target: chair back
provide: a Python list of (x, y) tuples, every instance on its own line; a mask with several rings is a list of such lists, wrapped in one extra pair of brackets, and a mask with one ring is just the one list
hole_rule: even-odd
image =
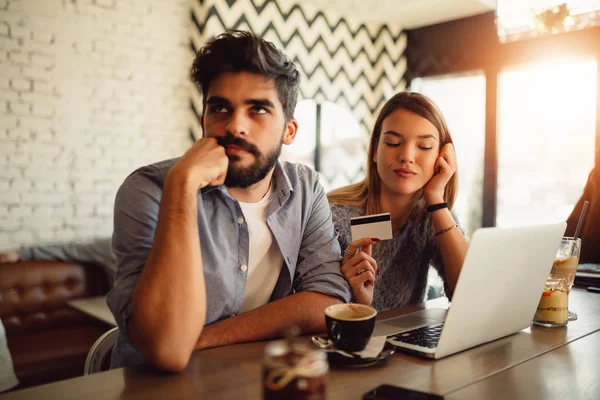
[(94, 373), (110, 370), (110, 366), (112, 350), (116, 342), (119, 335), (119, 331), (117, 327), (114, 327), (98, 338), (89, 351), (85, 362), (84, 371), (84, 375), (88, 375)]

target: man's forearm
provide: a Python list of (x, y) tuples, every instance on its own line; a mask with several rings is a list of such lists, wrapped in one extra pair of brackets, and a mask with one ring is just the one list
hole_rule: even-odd
[(324, 310), (327, 306), (342, 302), (337, 298), (314, 292), (301, 292), (286, 297), (236, 316), (205, 326), (196, 345), (195, 349), (202, 349), (244, 342), (269, 339), (281, 336), (283, 330), (293, 325), (298, 326), (303, 333), (322, 332), (326, 331)]
[(151, 251), (134, 293), (132, 303), (132, 316), (128, 325), (130, 337), (148, 361), (161, 369), (179, 370), (187, 365), (188, 360), (204, 324), (206, 312), (206, 296), (197, 223), (197, 189), (186, 187), (184, 182), (171, 181), (167, 178), (160, 208), (156, 232)]

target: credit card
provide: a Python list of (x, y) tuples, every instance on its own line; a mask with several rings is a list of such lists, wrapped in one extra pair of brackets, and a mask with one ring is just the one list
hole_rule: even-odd
[(366, 237), (373, 238), (378, 238), (381, 240), (387, 240), (393, 237), (392, 232), (391, 217), (390, 213), (382, 213), (373, 215), (351, 218), (351, 229), (352, 241)]

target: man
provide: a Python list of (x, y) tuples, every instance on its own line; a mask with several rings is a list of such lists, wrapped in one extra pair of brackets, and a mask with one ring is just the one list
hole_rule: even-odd
[(12, 251), (0, 252), (0, 263), (12, 263), (21, 261), (40, 260), (55, 260), (76, 263), (94, 264), (102, 269), (106, 276), (109, 284), (112, 288), (115, 272), (115, 258), (112, 251), (110, 238), (100, 238), (85, 242), (71, 242), (47, 244), (28, 246), (22, 246), (18, 251)]
[(116, 197), (113, 249), (117, 259), (117, 272), (114, 289), (109, 293), (108, 303), (119, 325), (120, 335), (112, 357), (112, 367), (135, 365), (146, 362), (164, 370), (179, 371), (186, 367), (193, 350), (276, 337), (288, 326), (297, 325), (305, 332), (325, 330), (324, 307), (350, 299), (351, 292), (339, 270), (340, 251), (325, 194), (316, 173), (304, 166), (277, 162), (282, 144), (290, 145), (294, 140), (298, 126), (293, 116), (298, 94), (299, 74), (294, 64), (271, 44), (247, 32), (232, 31), (220, 36), (199, 50), (190, 73), (203, 94), (202, 138), (179, 159), (160, 162), (137, 170), (125, 180)]

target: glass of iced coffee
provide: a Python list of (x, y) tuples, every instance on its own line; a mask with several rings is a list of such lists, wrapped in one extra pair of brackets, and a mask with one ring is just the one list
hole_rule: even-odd
[[(550, 274), (566, 277), (568, 288), (569, 292), (572, 288), (579, 261), (581, 246), (581, 239), (577, 238), (577, 239), (570, 237), (564, 237), (561, 242)], [(569, 312), (569, 320), (576, 320), (578, 315), (570, 311)]]
[(567, 278), (567, 282), (570, 290), (573, 284), (576, 271), (579, 263), (579, 259), (581, 248), (581, 239), (575, 239), (571, 237), (564, 237), (562, 240), (555, 259), (551, 272), (551, 274), (557, 275), (561, 275)]
[(547, 327), (556, 327), (565, 326), (568, 321), (568, 295), (569, 289), (567, 280), (564, 276), (551, 274), (548, 278), (539, 303), (534, 316), (533, 324)]

